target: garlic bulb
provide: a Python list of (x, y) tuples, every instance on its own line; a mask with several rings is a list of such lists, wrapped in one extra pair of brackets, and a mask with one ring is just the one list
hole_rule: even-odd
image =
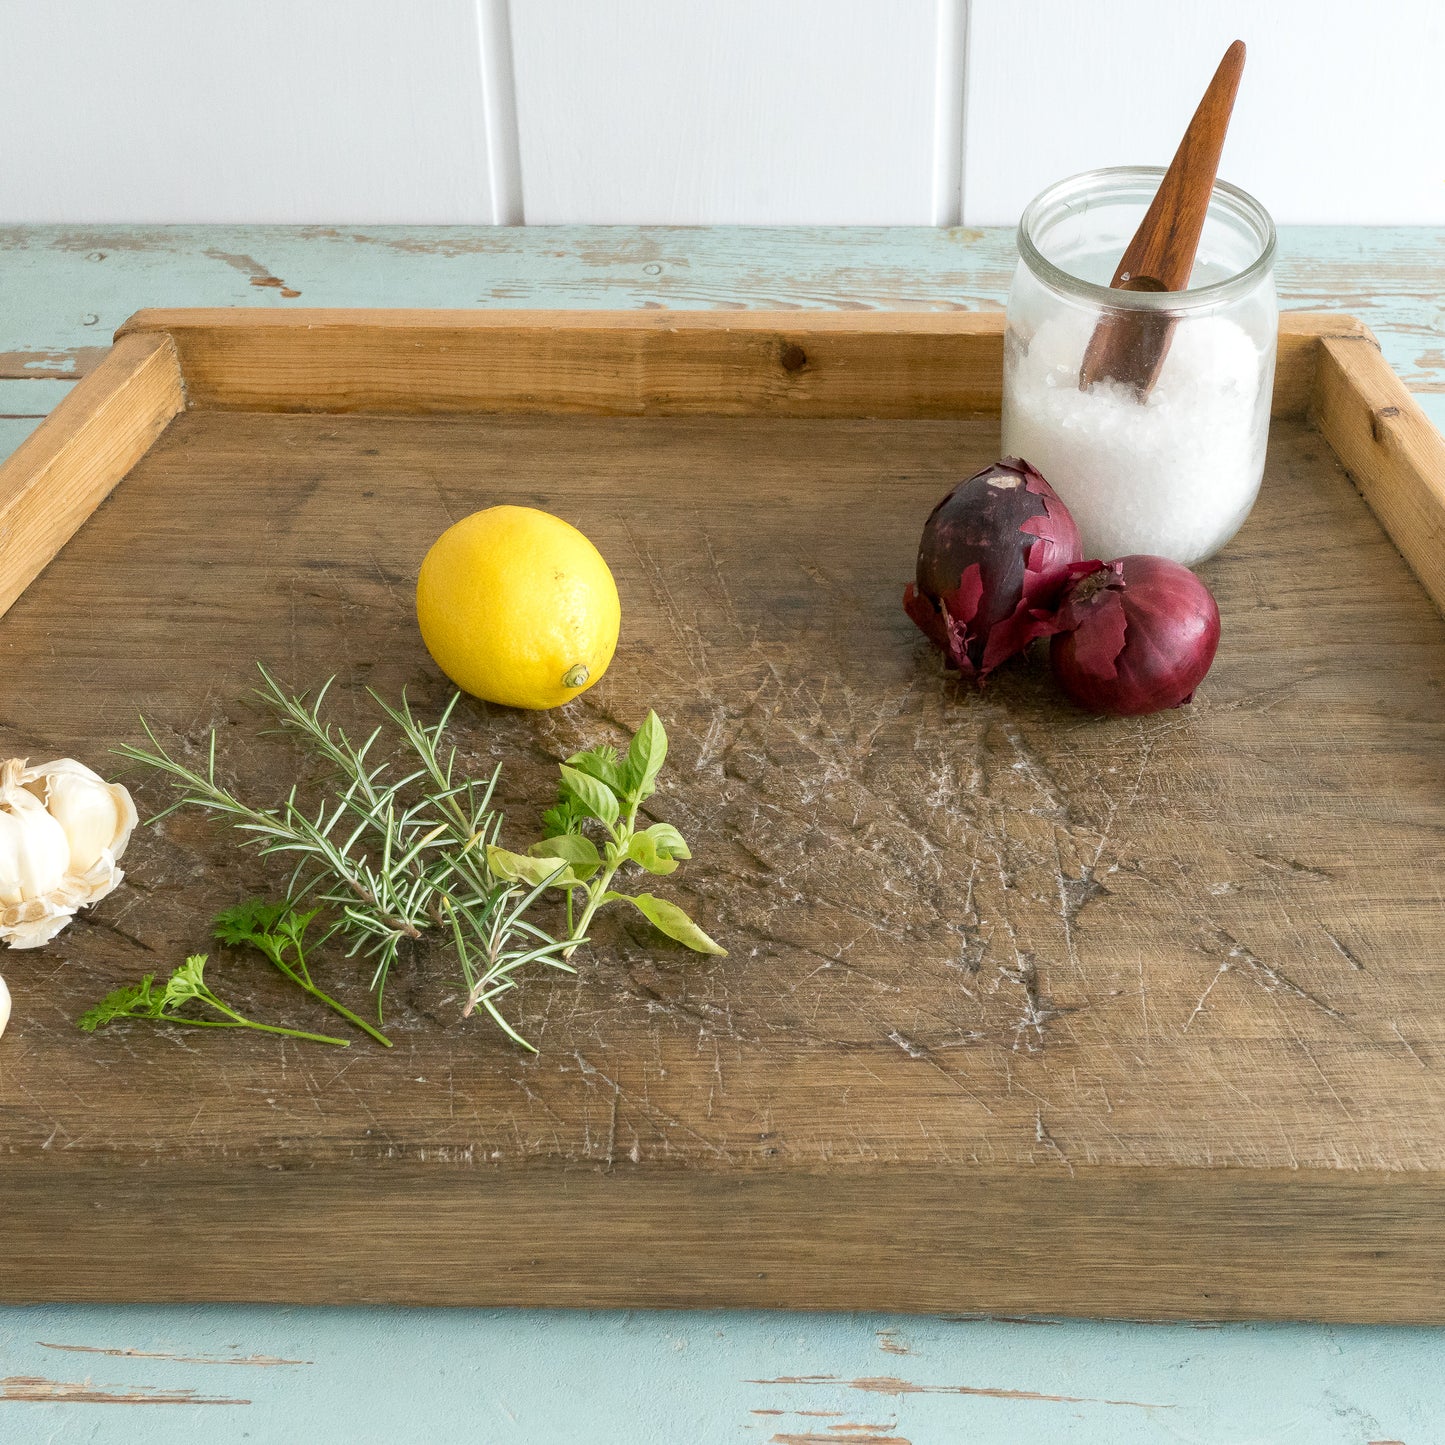
[(109, 784), (89, 768), (71, 759), (60, 759), (28, 769), (23, 758), (0, 763), (0, 939), (16, 950), (39, 947), (54, 937), (78, 910), (108, 895), (124, 877), (117, 863), (138, 820), (132, 800), (124, 786)]

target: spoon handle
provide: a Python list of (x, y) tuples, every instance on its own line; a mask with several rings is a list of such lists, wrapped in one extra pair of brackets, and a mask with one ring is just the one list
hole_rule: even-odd
[[(1118, 265), (1110, 286), (1116, 289), (1157, 292), (1186, 290), (1195, 260), (1244, 63), (1245, 45), (1237, 40), (1226, 51), (1193, 116), (1161, 184)], [(1080, 373), (1080, 390), (1106, 378), (1132, 385), (1142, 402), (1154, 385), (1168, 348), (1173, 324), (1168, 316), (1147, 312), (1119, 312), (1102, 317), (1091, 338)]]

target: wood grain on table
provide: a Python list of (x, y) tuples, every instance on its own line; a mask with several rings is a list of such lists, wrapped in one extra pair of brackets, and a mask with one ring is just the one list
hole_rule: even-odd
[[(256, 1428), (266, 1409), (302, 1411), (326, 1393), (303, 1374), (330, 1368), (358, 1381), (331, 1409), (374, 1424), (389, 1406), (384, 1388), (358, 1379), (375, 1332), (409, 1320), (404, 1338), (464, 1350), (473, 1390), (451, 1398), (435, 1376), (427, 1439), (452, 1438), (443, 1405), (486, 1400), (487, 1417), (514, 1439), (552, 1439), (579, 1421), (541, 1376), (507, 1362), (518, 1345), (552, 1375), (597, 1379), (595, 1439), (802, 1440), (838, 1438), (835, 1424), (885, 1440), (1043, 1439), (1070, 1428), (1080, 1440), (1242, 1439), (1415, 1442), (1435, 1438), (1445, 1421), (1429, 1382), (1440, 1335), (1427, 1331), (1210, 1330), (758, 1316), (608, 1317), (473, 1314), (310, 1316), (288, 1335), (305, 1350), (242, 1343), (287, 1336), (273, 1312), (224, 1310), (202, 1314), (78, 1309), (4, 1312), (7, 1408), (64, 1414), (94, 1406), (37, 1402), (183, 1392), (255, 1404), (194, 1404), (210, 1432)], [(306, 304), (858, 304), (998, 306), (1007, 280), (1007, 237), (953, 233), (564, 232), (325, 235), (246, 233), (6, 234), (0, 260), (6, 299), (25, 297), (3, 346), (20, 376), (3, 394), (53, 396), (84, 363), (85, 331), (146, 304), (243, 301), (288, 305), (282, 289), (302, 292)], [(1300, 302), (1357, 311), (1373, 325), (1413, 389), (1437, 385), (1441, 338), (1432, 302), (1405, 299), (1440, 273), (1441, 241), (1434, 234), (1335, 232), (1297, 270), (1328, 292)], [(227, 1354), (274, 1356), (264, 1376), (285, 1384), (216, 1389), (195, 1383)], [(645, 1379), (676, 1381), (668, 1400), (640, 1413), (628, 1393)], [(149, 1431), (146, 1440), (187, 1438), (153, 1414), (153, 1423), (90, 1427)], [(35, 1365), (66, 1356), (65, 1345), (84, 1367), (68, 1371)], [(1399, 1051), (1402, 1063), (1428, 1075), (1434, 1062)], [(1178, 1369), (1187, 1360), (1211, 1361), (1219, 1376)], [(195, 1360), (141, 1364), (140, 1352)], [(737, 1405), (733, 1380), (755, 1380)], [(107, 277), (86, 292), (76, 273)], [(1238, 961), (1214, 991), (1240, 981)], [(240, 255), (264, 275), (236, 267)]]

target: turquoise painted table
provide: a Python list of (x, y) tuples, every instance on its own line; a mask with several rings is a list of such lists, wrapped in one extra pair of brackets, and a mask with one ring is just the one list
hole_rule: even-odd
[[(1021, 1445), (1065, 1439), (1087, 1445), (1182, 1442), (1198, 1445), (1436, 1445), (1445, 1439), (1445, 1331), (1376, 1328), (1152, 1325), (1072, 1321), (786, 1314), (36, 1306), (0, 1310), (0, 1441), (177, 1442), (201, 1441), (586, 1442), (590, 1445), (698, 1445), (752, 1441), (788, 1445)], [(142, 305), (999, 309), (1014, 257), (1008, 232), (959, 230), (112, 228), (0, 228), (0, 456), (10, 452), (103, 352), (113, 328)], [(1351, 311), (1374, 328), (1390, 361), (1439, 426), (1445, 422), (1445, 233), (1426, 230), (1287, 228), (1281, 235), (1280, 287), (1287, 308)], [(175, 1260), (177, 1272), (205, 1270), (200, 1258)]]

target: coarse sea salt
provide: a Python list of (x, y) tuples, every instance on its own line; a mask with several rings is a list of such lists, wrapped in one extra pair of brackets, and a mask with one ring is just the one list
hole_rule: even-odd
[(1190, 565), (1208, 558), (1235, 534), (1255, 502), (1263, 469), (1269, 417), (1269, 379), (1261, 375), (1266, 359), (1246, 331), (1222, 315), (1191, 318), (1175, 326), (1158, 381), (1142, 404), (1131, 386), (1106, 381), (1080, 392), (1078, 381), (1084, 353), (1098, 318), (1095, 312), (1070, 307), (1052, 312), (1026, 342), (1010, 333), (1006, 347), (1002, 449), (1036, 467), (1064, 500), (1080, 529), (1085, 555), (1107, 559), (1148, 552)]

